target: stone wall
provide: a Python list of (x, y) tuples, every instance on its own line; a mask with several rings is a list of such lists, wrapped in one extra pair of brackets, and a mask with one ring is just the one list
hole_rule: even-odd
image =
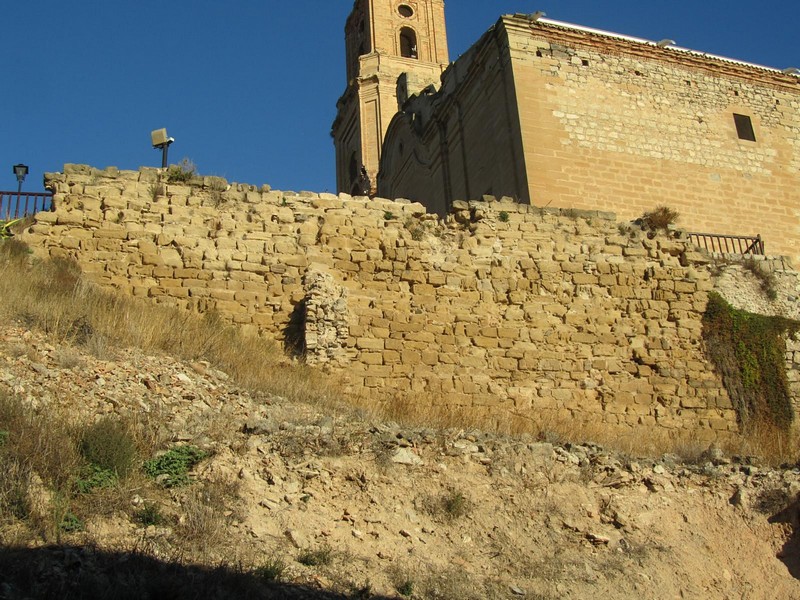
[(701, 317), (712, 282), (703, 258), (676, 236), (650, 236), (607, 213), (537, 208), (508, 201), (455, 202), (455, 212), (443, 223), (415, 203), (322, 194), (283, 192), (197, 177), (187, 184), (160, 183), (158, 170), (122, 171), (67, 165), (63, 174), (48, 174), (47, 185), (55, 191), (53, 212), (40, 213), (21, 237), (42, 255), (74, 257), (96, 283), (128, 294), (194, 310), (217, 310), (223, 317), (305, 350), (311, 362), (343, 371), (353, 386), (383, 399), (398, 393), (498, 417), (567, 419), (623, 427), (658, 426), (674, 432), (691, 430), (705, 440), (737, 430), (734, 409), (702, 350)]
[[(384, 144), (378, 190), (382, 196), (413, 198), (438, 211), (452, 199), (478, 199), (483, 194), (506, 195), (537, 206), (611, 211), (630, 220), (663, 204), (680, 213), (679, 225), (689, 231), (746, 236), (761, 234), (769, 253), (800, 259), (800, 111), (800, 78), (769, 69), (562, 24), (516, 15), (504, 17), (444, 72), (440, 91), (423, 93), (405, 103), (390, 125)], [(756, 140), (739, 138), (734, 115), (750, 120)]]
[[(680, 225), (693, 231), (745, 235), (762, 234), (768, 253), (800, 257), (800, 208), (796, 191), (800, 178), (800, 78), (694, 53), (548, 24), (532, 26), (523, 19), (504, 19), (520, 107), (520, 116), (532, 202), (539, 205), (605, 208), (631, 219), (661, 203), (681, 213)], [(751, 118), (756, 141), (738, 138), (734, 113)]]

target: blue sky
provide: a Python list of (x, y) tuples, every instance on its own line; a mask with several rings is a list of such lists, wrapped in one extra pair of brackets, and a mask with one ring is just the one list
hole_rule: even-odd
[[(335, 191), (333, 144), (329, 135), (336, 101), (345, 88), (343, 27), (353, 0), (227, 0), (75, 0), (9, 0), (0, 7), (3, 23), (0, 45), (2, 87), (0, 91), (0, 190), (17, 189), (11, 166), (22, 161), (32, 168), (23, 190), (39, 192), (44, 171), (59, 171), (67, 162), (135, 169), (142, 165), (160, 166), (160, 155), (149, 144), (149, 131), (165, 126), (176, 141), (170, 151), (170, 163), (188, 156), (203, 174), (219, 175), (235, 181), (287, 190)], [(685, 47), (778, 68), (800, 66), (797, 0), (765, 0), (759, 3), (740, 0), (450, 0), (445, 2), (451, 60), (455, 60), (503, 14), (544, 10), (550, 18), (653, 40), (669, 38)]]

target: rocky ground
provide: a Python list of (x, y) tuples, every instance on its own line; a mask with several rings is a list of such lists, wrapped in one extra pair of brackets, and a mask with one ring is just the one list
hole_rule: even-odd
[[(75, 347), (51, 343), (44, 335), (7, 323), (0, 328), (0, 385), (40, 410), (60, 411), (83, 423), (113, 412), (145, 424), (166, 442), (194, 444), (213, 453), (195, 469), (195, 483), (148, 498), (149, 489), (130, 485), (119, 508), (85, 519), (85, 527), (64, 540), (72, 547), (55, 558), (63, 573), (91, 565), (81, 548), (110, 553), (137, 551), (157, 561), (251, 566), (284, 564), (283, 579), (313, 589), (357, 597), (471, 598), (773, 598), (800, 599), (800, 543), (796, 534), (800, 469), (769, 469), (746, 457), (727, 457), (711, 450), (689, 465), (675, 457), (641, 458), (622, 456), (592, 445), (507, 437), (476, 431), (412, 428), (369, 420), (347, 410), (333, 411), (245, 393), (230, 382), (227, 376), (204, 363), (185, 364), (163, 356), (147, 356), (133, 350)], [(165, 523), (144, 527), (130, 517), (135, 507), (158, 502)], [(187, 519), (215, 519), (196, 529), (200, 539), (187, 537)], [(15, 586), (4, 586), (0, 597), (27, 597)], [(208, 512), (188, 511), (187, 506), (208, 506)]]

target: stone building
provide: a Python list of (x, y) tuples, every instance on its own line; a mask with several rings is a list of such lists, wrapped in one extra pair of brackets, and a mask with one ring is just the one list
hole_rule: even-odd
[[(340, 191), (354, 191), (352, 174), (358, 174), (360, 157), (372, 179), (378, 157), (377, 193), (383, 197), (415, 199), (444, 215), (456, 199), (477, 199), (485, 195), (506, 196), (539, 206), (615, 211), (622, 218), (635, 218), (661, 204), (680, 212), (679, 226), (692, 231), (745, 235), (762, 234), (768, 253), (800, 257), (800, 79), (795, 72), (759, 66), (676, 47), (671, 41), (653, 42), (526, 15), (503, 16), (467, 52), (445, 70), (437, 86), (426, 86), (447, 54), (393, 59), (390, 70), (380, 64), (381, 52), (360, 56), (360, 70), (342, 100), (334, 130)], [(367, 134), (375, 120), (364, 99), (377, 86), (385, 110), (392, 79), (409, 63), (416, 86), (400, 86), (402, 93), (392, 99), (398, 108), (389, 123), (384, 111), (380, 117), (384, 135)], [(368, 22), (373, 2), (357, 2), (348, 24), (348, 74), (353, 75), (352, 29), (364, 16)], [(444, 41), (442, 1), (413, 2), (415, 13), (438, 15), (431, 34)], [(384, 44), (400, 44), (402, 3), (383, 1), (396, 11), (384, 30)], [(343, 127), (361, 112), (361, 147), (357, 148), (356, 126)]]
[(336, 152), (337, 189), (358, 195), (374, 192), (384, 137), (390, 122), (407, 98), (440, 81), (441, 75), (449, 63), (445, 25), (443, 0), (406, 1), (390, 0), (356, 0), (345, 28), (348, 87), (337, 103), (338, 113), (332, 129)]

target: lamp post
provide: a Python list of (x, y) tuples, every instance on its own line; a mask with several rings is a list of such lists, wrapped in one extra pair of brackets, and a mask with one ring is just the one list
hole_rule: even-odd
[(29, 172), (29, 166), (22, 164), (17, 164), (13, 166), (13, 171), (18, 181), (18, 195), (21, 194), (22, 185), (26, 177)]
[(166, 128), (151, 131), (151, 140), (154, 149), (160, 149), (162, 152), (162, 169), (166, 169), (168, 165), (168, 147), (175, 141), (174, 138), (168, 137)]

